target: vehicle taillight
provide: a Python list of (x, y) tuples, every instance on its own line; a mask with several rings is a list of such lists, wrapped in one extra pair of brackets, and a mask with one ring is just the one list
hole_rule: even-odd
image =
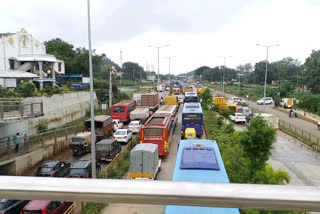
[(50, 174), (51, 176), (55, 176), (55, 172), (51, 172)]
[(239, 119), (237, 116), (236, 119)]
[(182, 127), (181, 130), (184, 131), (184, 127)]
[(2, 211), (4, 212), (0, 212), (0, 214), (7, 214), (7, 211)]
[(113, 139), (116, 139), (115, 135), (114, 137), (113, 135)]
[(69, 178), (68, 174), (67, 176), (66, 174), (65, 178)]
[(125, 139), (127, 139), (127, 136), (122, 137)]
[(89, 174), (87, 174), (82, 177), (86, 178), (89, 178)]
[(46, 211), (42, 210), (42, 214), (46, 214)]

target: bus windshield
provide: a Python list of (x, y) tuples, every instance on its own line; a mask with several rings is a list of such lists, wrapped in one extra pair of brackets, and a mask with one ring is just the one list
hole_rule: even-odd
[(162, 136), (163, 134), (163, 129), (159, 128), (147, 128), (143, 129), (143, 132), (145, 136)]
[(186, 97), (185, 100), (186, 98), (186, 102), (198, 102), (198, 98), (196, 97)]
[(114, 106), (113, 108), (113, 112), (116, 113), (120, 113), (124, 112), (124, 109), (126, 108), (119, 106)]
[(200, 114), (196, 114), (192, 113), (194, 114), (183, 114), (183, 121), (186, 122), (194, 122), (201, 123), (202, 119), (202, 115)]

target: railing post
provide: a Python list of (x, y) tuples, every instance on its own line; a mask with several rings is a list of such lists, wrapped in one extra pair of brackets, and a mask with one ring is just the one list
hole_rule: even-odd
[(25, 151), (28, 152), (28, 145), (27, 140), (27, 136), (25, 133), (24, 138), (24, 143)]
[(22, 120), (23, 118), (24, 113), (23, 110), (23, 105), (21, 101), (20, 102), (19, 107), (21, 118)]
[(43, 113), (43, 101), (40, 102), (40, 106), (41, 116)]
[(4, 118), (4, 111), (3, 104), (4, 103), (0, 102), (0, 120), (3, 120)]
[(31, 118), (34, 118), (34, 103), (33, 102), (29, 105), (31, 105)]
[(40, 138), (42, 145), (43, 148), (44, 146), (44, 138), (43, 134), (40, 134)]

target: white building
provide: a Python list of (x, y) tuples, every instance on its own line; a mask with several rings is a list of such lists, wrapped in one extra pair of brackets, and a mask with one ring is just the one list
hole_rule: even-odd
[(46, 48), (44, 44), (37, 40), (30, 34), (25, 29), (21, 29), (18, 33), (0, 33), (0, 85), (4, 87), (16, 87), (18, 81), (33, 81), (31, 80), (38, 81), (41, 89), (43, 88), (43, 82), (52, 82), (53, 86), (55, 83), (55, 77), (56, 73), (63, 74), (65, 73), (65, 69), (64, 62), (55, 58), (55, 56), (46, 54)]

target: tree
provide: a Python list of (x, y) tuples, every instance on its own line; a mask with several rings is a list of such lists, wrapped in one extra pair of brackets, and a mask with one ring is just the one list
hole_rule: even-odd
[(320, 93), (320, 83), (319, 85), (320, 79), (320, 50), (315, 51), (314, 49), (311, 54), (306, 60), (303, 66), (304, 72), (303, 71), (304, 80), (306, 84), (311, 90), (311, 92), (316, 93)]
[(201, 105), (203, 109), (207, 110), (209, 106), (210, 109), (213, 101), (212, 95), (210, 89), (207, 88), (201, 95), (200, 97), (201, 101)]
[(273, 127), (270, 127), (267, 123), (262, 117), (258, 116), (259, 117), (255, 117), (251, 120), (247, 131), (244, 131), (240, 139), (240, 142), (243, 147), (245, 152), (251, 160), (251, 167), (253, 171), (260, 170), (264, 168), (267, 160), (271, 154), (271, 149), (272, 145), (276, 138), (276, 133)]
[(34, 94), (36, 91), (36, 87), (34, 83), (25, 82), (20, 85), (20, 89), (24, 96), (27, 97), (34, 95)]

